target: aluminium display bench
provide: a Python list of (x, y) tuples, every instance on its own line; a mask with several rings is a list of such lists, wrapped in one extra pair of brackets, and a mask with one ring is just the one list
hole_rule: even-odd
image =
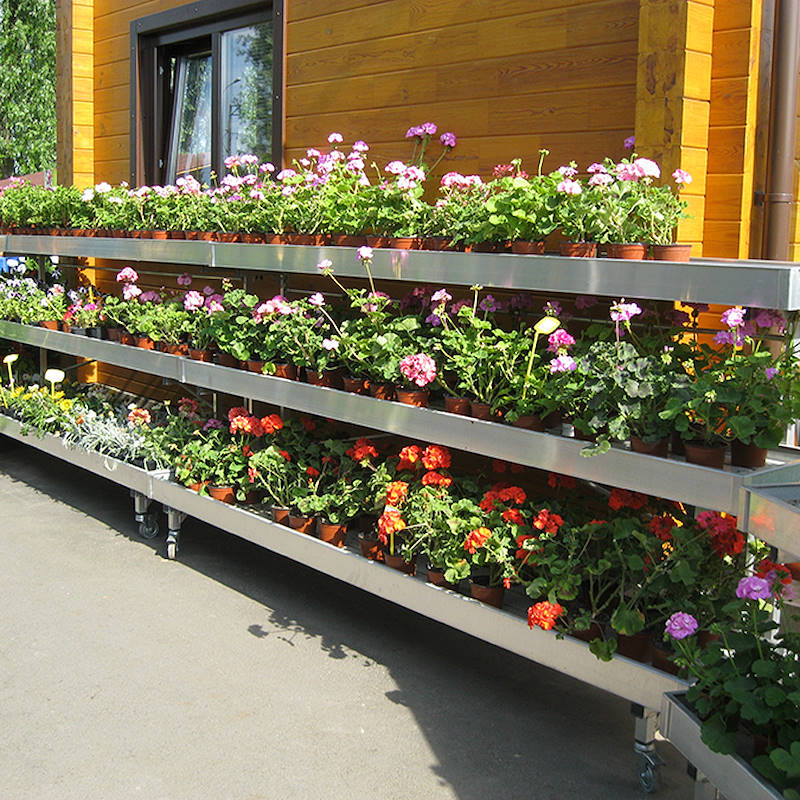
[(686, 689), (685, 681), (647, 665), (619, 656), (608, 662), (598, 661), (585, 642), (569, 637), (559, 640), (554, 632), (528, 628), (523, 605), (515, 612), (496, 609), (471, 598), (426, 582), (420, 576), (411, 576), (364, 558), (354, 550), (335, 547), (316, 538), (270, 521), (260, 514), (202, 496), (170, 480), (167, 472), (148, 472), (115, 459), (80, 448), (66, 446), (59, 437), (49, 434), (22, 434), (22, 426), (16, 420), (0, 415), (0, 434), (130, 488), (134, 493), (163, 504), (172, 528), (174, 518), (188, 516), (202, 520), (221, 529), (432, 619), (628, 700), (641, 710), (637, 724), (637, 754), (640, 760), (640, 773), (647, 785), (654, 786), (655, 769), (660, 763), (653, 746), (656, 713), (664, 693)]
[[(580, 456), (581, 442), (451, 415), (431, 409), (419, 409), (165, 355), (0, 321), (0, 337), (145, 371), (173, 380), (230, 393), (483, 454), (719, 510), (738, 513), (763, 471), (719, 471), (633, 453), (620, 448), (590, 460)], [(375, 250), (371, 271), (375, 279), (469, 286), (476, 283), (488, 288), (728, 304), (792, 310), (800, 309), (800, 264), (753, 261), (745, 262), (704, 259), (679, 264), (501, 254)], [(122, 261), (145, 261), (194, 267), (316, 276), (318, 261), (330, 258), (339, 277), (365, 277), (351, 248), (237, 244), (191, 241), (32, 236), (0, 235), (0, 248), (4, 253), (104, 258)], [(226, 507), (159, 480), (157, 487), (171, 486), (162, 500), (173, 510), (172, 529), (180, 514), (209, 515), (224, 529), (247, 537), (259, 525), (256, 541), (266, 547), (287, 547), (284, 529), (267, 534), (264, 519), (245, 511)], [(657, 761), (652, 744), (662, 706), (661, 698), (637, 702), (627, 687), (616, 685), (602, 687), (633, 700), (639, 712), (636, 733), (642, 787), (651, 789)], [(574, 665), (569, 658), (548, 662), (544, 653), (523, 654), (595, 685), (604, 665), (594, 659)], [(665, 679), (657, 672), (640, 666), (637, 672), (653, 690)], [(771, 455), (771, 466), (800, 457), (796, 449), (786, 448)], [(790, 528), (781, 536), (788, 552), (798, 552), (797, 527)], [(369, 564), (359, 570), (356, 584), (372, 592)], [(700, 760), (714, 755), (694, 748), (690, 753), (700, 771), (711, 774)], [(488, 632), (469, 630), (472, 634), (506, 647)], [(751, 795), (731, 791), (727, 800), (747, 799)], [(336, 562), (329, 559), (315, 568), (329, 571)], [(399, 591), (393, 601), (404, 605), (411, 601)], [(391, 582), (406, 581), (402, 576), (380, 582), (387, 591)], [(480, 607), (479, 616), (502, 613)], [(708, 784), (697, 783), (698, 794)]]

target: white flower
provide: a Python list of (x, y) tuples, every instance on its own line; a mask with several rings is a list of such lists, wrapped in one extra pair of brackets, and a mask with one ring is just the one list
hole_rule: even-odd
[(106, 182), (101, 182), (95, 186), (95, 192), (102, 194), (109, 192), (112, 188), (110, 184)]
[(94, 199), (95, 191), (91, 188), (86, 188), (82, 194), (82, 200), (85, 202), (90, 202)]

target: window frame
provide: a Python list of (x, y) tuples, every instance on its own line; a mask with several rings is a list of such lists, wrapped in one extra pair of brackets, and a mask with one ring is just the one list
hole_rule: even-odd
[(221, 65), (219, 44), (222, 32), (258, 23), (271, 22), (273, 47), (272, 84), (272, 143), (270, 159), (275, 165), (281, 165), (283, 146), (283, 38), (284, 0), (274, 0), (270, 3), (263, 0), (199, 0), (193, 3), (133, 20), (130, 27), (130, 184), (161, 184), (164, 178), (169, 134), (168, 116), (172, 101), (168, 88), (167, 47), (171, 53), (196, 48), (201, 40), (207, 40), (212, 54), (212, 99), (216, 110), (212, 125), (212, 169), (220, 176), (224, 174), (222, 159), (227, 155), (220, 152), (222, 111), (220, 77)]

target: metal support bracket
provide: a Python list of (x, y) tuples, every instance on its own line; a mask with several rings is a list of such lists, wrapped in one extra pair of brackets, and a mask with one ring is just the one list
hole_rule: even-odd
[(645, 793), (651, 793), (656, 791), (659, 781), (659, 768), (665, 763), (656, 751), (655, 738), (658, 728), (660, 715), (658, 711), (646, 708), (636, 703), (631, 703), (631, 709), (635, 722), (635, 731), (634, 751), (637, 762), (637, 770), (640, 787)]

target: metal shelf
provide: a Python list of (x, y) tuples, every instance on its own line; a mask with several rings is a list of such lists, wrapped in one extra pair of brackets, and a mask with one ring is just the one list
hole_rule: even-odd
[[(788, 262), (697, 259), (687, 263), (568, 258), (564, 257), (375, 249), (372, 270), (375, 279), (471, 286), (476, 284), (495, 289), (511, 289), (663, 300), (679, 300), (793, 310), (800, 309), (800, 264)], [(57, 236), (0, 235), (0, 251), (6, 253), (92, 257), (128, 261), (146, 261), (207, 267), (318, 275), (317, 264), (327, 257), (340, 277), (364, 277), (364, 271), (356, 261), (354, 248), (226, 243), (196, 241)]]
[(423, 579), (411, 577), (345, 549), (340, 549), (307, 535), (269, 521), (264, 516), (202, 496), (175, 483), (143, 470), (80, 448), (67, 448), (61, 439), (51, 434), (22, 436), (20, 422), (0, 415), (0, 433), (120, 484), (129, 486), (172, 509), (179, 511), (378, 596), (444, 624), (649, 708), (659, 708), (663, 692), (683, 690), (687, 684), (676, 677), (620, 656), (609, 662), (599, 662), (584, 642), (569, 637), (559, 640), (553, 632), (530, 630), (524, 617), (487, 606), (469, 597), (428, 584)]
[(800, 550), (800, 463), (794, 463), (757, 472), (745, 478), (742, 492), (740, 498), (739, 527), (779, 549), (799, 556)]
[(700, 734), (700, 722), (683, 703), (681, 693), (670, 693), (665, 695), (661, 708), (660, 728), (663, 735), (729, 800), (781, 800), (782, 794), (768, 785), (737, 755), (723, 755), (710, 751), (702, 741)]
[(739, 512), (739, 492), (744, 478), (749, 472), (711, 469), (672, 459), (662, 459), (615, 447), (605, 454), (588, 458), (580, 455), (585, 443), (573, 439), (455, 415), (432, 409), (424, 409), (224, 367), (101, 340), (0, 320), (0, 337), (35, 346), (92, 359), (233, 395), (245, 397), (408, 437), (436, 443), (509, 461), (730, 513)]

